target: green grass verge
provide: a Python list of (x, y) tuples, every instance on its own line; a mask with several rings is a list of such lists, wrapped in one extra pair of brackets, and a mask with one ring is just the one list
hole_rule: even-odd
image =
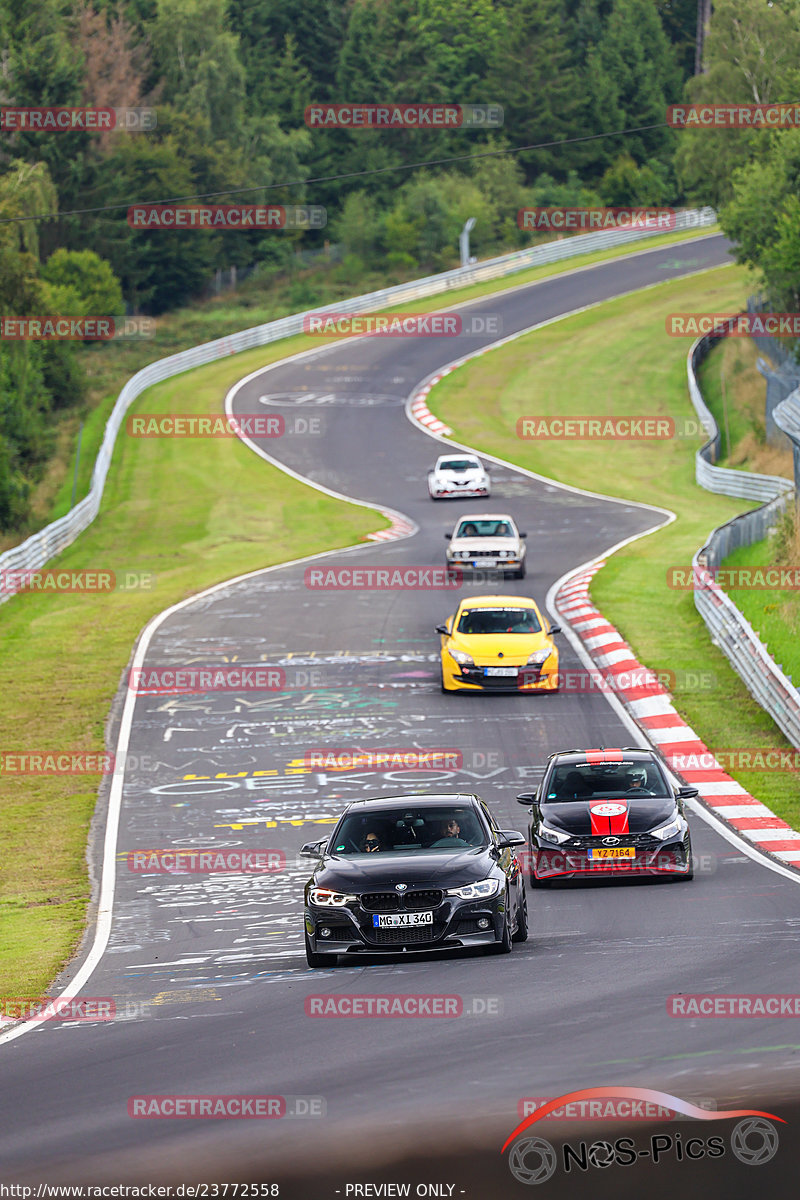
[[(0, 719), (4, 751), (104, 751), (103, 726), (136, 638), (152, 615), (211, 584), (274, 563), (357, 542), (369, 532), (387, 526), (379, 514), (332, 499), (288, 477), (234, 439), (132, 439), (119, 435), (100, 514), (89, 530), (52, 565), (153, 573), (153, 589), (102, 594), (20, 594), (2, 606), (3, 652), (0, 662)], [(99, 776), (15, 776), (6, 772), (2, 778), (2, 818), (0, 822), (0, 917), (0, 996), (36, 996), (47, 986), (75, 948), (82, 934), (89, 891), (85, 858), (88, 829), (95, 805)], [(179, 413), (218, 412), (226, 389), (241, 376), (301, 347), (298, 338), (194, 370), (150, 389), (137, 403), (141, 411)]]
[[(721, 653), (712, 645), (706, 628), (695, 609), (691, 592), (671, 589), (666, 582), (670, 567), (687, 566), (712, 529), (743, 510), (744, 502), (708, 493), (694, 484), (694, 454), (702, 439), (678, 437), (666, 442), (521, 441), (516, 437), (516, 422), (520, 416), (645, 414), (673, 417), (678, 426), (693, 414), (686, 390), (685, 362), (688, 341), (664, 337), (665, 316), (672, 311), (735, 311), (744, 299), (744, 271), (728, 266), (613, 301), (530, 334), (470, 362), (440, 382), (428, 397), (431, 409), (454, 430), (453, 438), (562, 482), (633, 500), (637, 499), (667, 507), (678, 515), (674, 523), (618, 552), (594, 578), (592, 592), (596, 604), (632, 646), (640, 660), (653, 669), (677, 672), (674, 701), (681, 714), (710, 747), (789, 747), (767, 715), (750, 696)], [(800, 827), (800, 798), (791, 776), (746, 771), (735, 773), (742, 785), (795, 827)]]
[[(800, 686), (800, 596), (796, 590), (725, 588), (729, 596), (751, 624), (784, 672), (790, 676), (795, 686)], [(775, 538), (769, 537), (751, 546), (739, 549), (724, 560), (725, 569), (743, 567), (770, 567), (777, 564), (792, 568), (796, 577), (800, 576), (800, 563), (796, 554), (786, 561), (786, 556), (775, 552)]]

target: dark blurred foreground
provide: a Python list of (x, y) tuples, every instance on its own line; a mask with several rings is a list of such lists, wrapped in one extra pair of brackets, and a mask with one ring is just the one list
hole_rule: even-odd
[[(189, 1185), (206, 1184), (194, 1196), (234, 1196), (233, 1183), (266, 1185), (245, 1195), (276, 1195), (285, 1200), (358, 1200), (368, 1197), (428, 1197), (479, 1200), (497, 1197), (585, 1200), (655, 1200), (679, 1197), (683, 1200), (749, 1200), (759, 1194), (774, 1200), (796, 1200), (800, 1175), (800, 1103), (765, 1098), (730, 1101), (724, 1107), (761, 1109), (784, 1118), (786, 1124), (776, 1123), (778, 1149), (769, 1162), (748, 1166), (734, 1155), (730, 1140), (738, 1119), (616, 1122), (540, 1121), (522, 1134), (503, 1155), (499, 1150), (517, 1122), (476, 1119), (473, 1102), (465, 1096), (465, 1117), (453, 1113), (415, 1126), (377, 1119), (333, 1127), (330, 1120), (272, 1123), (256, 1132), (253, 1122), (144, 1122), (141, 1150), (108, 1151), (89, 1160), (66, 1162), (13, 1177), (0, 1175), (0, 1195), (14, 1195), (8, 1184), (33, 1184), (32, 1198), (39, 1183), (73, 1185), (88, 1186), (170, 1184), (173, 1196), (190, 1196)], [(553, 1147), (553, 1174), (540, 1182), (520, 1183), (510, 1171), (509, 1156), (517, 1145), (529, 1137), (544, 1138)], [(602, 1165), (618, 1139), (628, 1137), (635, 1143), (636, 1161), (627, 1166), (618, 1162)], [(719, 1138), (725, 1150), (718, 1156), (690, 1160), (684, 1151), (692, 1138), (695, 1154), (711, 1138)], [(568, 1154), (570, 1170), (564, 1170), (564, 1141), (587, 1166), (582, 1167)], [(535, 1150), (523, 1158), (523, 1165), (535, 1170), (543, 1160)], [(652, 1162), (652, 1138), (658, 1138), (659, 1162)], [(596, 1166), (589, 1161), (589, 1147), (601, 1143), (594, 1151)], [(757, 1150), (764, 1141), (757, 1136), (748, 1143)], [(676, 1144), (681, 1144), (682, 1160), (677, 1157)]]

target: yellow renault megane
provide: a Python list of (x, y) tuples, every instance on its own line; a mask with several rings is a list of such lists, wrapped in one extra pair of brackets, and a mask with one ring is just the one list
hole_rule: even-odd
[(560, 626), (551, 626), (531, 598), (504, 595), (470, 596), (462, 599), (455, 614), (435, 629), (441, 636), (441, 687), (444, 692), (463, 690), (504, 691), (558, 691), (558, 650), (552, 639), (560, 630)]

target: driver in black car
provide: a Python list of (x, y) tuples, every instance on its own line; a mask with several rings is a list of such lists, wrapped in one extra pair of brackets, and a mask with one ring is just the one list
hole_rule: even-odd
[(361, 846), (362, 851), (370, 853), (380, 852), (383, 848), (383, 844), (379, 833), (374, 830), (370, 830), (365, 833)]
[(467, 846), (470, 844), (461, 837), (460, 823), (454, 818), (444, 819), (440, 824), (438, 839), (432, 843), (432, 848), (440, 848), (462, 846)]
[(647, 775), (645, 767), (637, 767), (628, 772), (628, 792), (636, 792), (649, 794), (646, 786), (647, 780)]

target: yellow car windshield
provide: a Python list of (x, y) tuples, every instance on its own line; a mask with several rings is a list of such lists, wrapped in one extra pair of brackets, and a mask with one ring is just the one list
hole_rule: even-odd
[(534, 610), (526, 608), (477, 608), (463, 611), (457, 624), (457, 632), (466, 635), (477, 635), (482, 634), (491, 635), (506, 634), (532, 634), (540, 632), (542, 628)]

